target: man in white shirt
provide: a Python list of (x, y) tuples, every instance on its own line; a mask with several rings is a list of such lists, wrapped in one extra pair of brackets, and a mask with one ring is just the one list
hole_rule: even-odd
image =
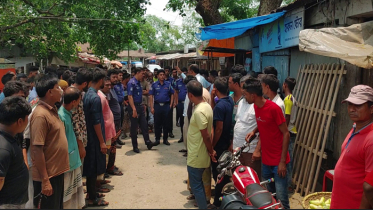
[[(236, 117), (235, 116), (236, 123), (234, 127), (233, 145), (233, 149), (243, 146), (245, 142), (245, 138), (247, 134), (251, 132), (257, 128), (257, 124), (255, 115), (254, 104), (248, 104), (247, 99), (239, 101)], [(252, 157), (254, 152), (256, 148), (259, 138), (255, 136), (255, 138), (246, 149), (245, 148), (242, 154), (241, 153), (240, 161), (243, 165), (248, 166), (254, 169), (257, 173), (259, 178), (261, 179), (261, 159), (253, 160)], [(252, 76), (244, 76), (240, 81), (241, 88), (247, 79), (248, 79)]]

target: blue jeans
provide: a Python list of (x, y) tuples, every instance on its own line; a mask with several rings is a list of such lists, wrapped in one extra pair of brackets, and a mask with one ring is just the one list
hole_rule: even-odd
[(205, 191), (203, 182), (202, 177), (203, 173), (205, 170), (205, 168), (195, 168), (188, 166), (187, 167), (187, 168), (189, 179), (191, 190), (195, 197), (195, 199), (200, 210), (201, 209), (207, 209), (207, 205)]
[(290, 139), (288, 150), (290, 156), (290, 160), (289, 164), (287, 164), (288, 183), (288, 186), (291, 187), (292, 185), (293, 166), (293, 153), (294, 147), (296, 136), (291, 136)]
[(262, 165), (262, 176), (264, 180), (274, 178), (275, 182), (273, 183), (267, 184), (267, 189), (272, 193), (276, 193), (276, 197), (280, 200), (285, 209), (290, 209), (288, 193), (288, 177), (287, 179), (288, 174), (283, 178), (278, 175), (278, 166), (270, 166), (263, 164)]

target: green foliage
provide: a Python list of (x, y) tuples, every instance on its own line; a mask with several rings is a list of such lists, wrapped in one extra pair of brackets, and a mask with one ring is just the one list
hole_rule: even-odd
[(196, 39), (194, 33), (198, 31), (199, 23), (199, 19), (195, 12), (187, 11), (188, 15), (183, 18), (183, 22), (182, 26), (173, 25), (169, 22), (153, 15), (146, 16), (146, 20), (145, 24), (140, 25), (139, 31), (142, 42), (141, 47), (150, 52), (160, 52), (172, 50), (183, 50), (185, 45), (190, 44), (195, 44)]
[(89, 43), (95, 54), (99, 56), (105, 56), (109, 58), (115, 58), (118, 53), (129, 48), (134, 48), (134, 43), (141, 43), (139, 31), (139, 27), (144, 24), (142, 18), (146, 9), (146, 5), (149, 4), (149, 0), (43, 0), (0, 0), (0, 46), (4, 46), (15, 44), (23, 46), (26, 51), (34, 55), (39, 59), (46, 58), (50, 51), (55, 52), (57, 56), (66, 61), (71, 61), (76, 53), (76, 43)]
[[(221, 0), (219, 11), (222, 16), (224, 21), (227, 22), (248, 18), (256, 16), (258, 9), (259, 4), (257, 0), (234, 0), (236, 1), (228, 0)], [(169, 0), (165, 10), (171, 10), (175, 12), (178, 11), (181, 16), (186, 16), (185, 10), (186, 11), (191, 8), (195, 8), (197, 0)]]

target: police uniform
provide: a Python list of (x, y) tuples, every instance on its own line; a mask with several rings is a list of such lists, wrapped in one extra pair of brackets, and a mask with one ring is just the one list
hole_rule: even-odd
[(128, 82), (127, 87), (128, 95), (133, 97), (134, 104), (136, 108), (137, 114), (137, 118), (133, 118), (133, 110), (131, 106), (129, 106), (129, 112), (131, 124), (130, 134), (131, 134), (132, 143), (134, 150), (139, 148), (138, 147), (137, 136), (137, 129), (139, 124), (143, 135), (145, 143), (148, 147), (148, 149), (151, 149), (153, 143), (150, 141), (149, 137), (147, 121), (146, 122), (144, 107), (142, 104), (142, 88), (140, 82), (134, 77)]
[(153, 83), (150, 89), (150, 90), (149, 94), (153, 96), (154, 98), (154, 124), (156, 143), (159, 143), (161, 135), (161, 129), (163, 129), (163, 139), (164, 143), (167, 143), (168, 136), (169, 130), (169, 124), (168, 120), (165, 120), (165, 117), (169, 115), (170, 111), (171, 95), (175, 94), (174, 93), (174, 90), (170, 82), (164, 81), (163, 85), (158, 81), (154, 83)]
[(178, 91), (178, 104), (176, 108), (177, 112), (180, 117), (180, 121), (181, 135), (180, 141), (182, 141), (183, 137), (183, 132), (184, 118), (183, 114), (184, 108), (184, 104), (187, 93), (187, 89), (185, 84), (184, 83), (182, 78), (176, 80), (175, 86), (175, 90)]
[[(173, 136), (173, 112), (174, 108), (172, 108), (174, 107), (170, 108), (169, 114), (167, 116), (168, 129), (170, 135), (171, 133)], [(174, 79), (171, 77), (167, 77), (169, 78), (165, 79), (165, 82), (169, 82), (174, 89), (175, 89), (174, 83)]]

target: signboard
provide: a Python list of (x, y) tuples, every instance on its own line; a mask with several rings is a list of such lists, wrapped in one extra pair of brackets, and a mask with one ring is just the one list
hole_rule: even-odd
[(225, 65), (225, 57), (219, 57), (219, 61), (220, 65)]
[(203, 56), (204, 52), (204, 51), (208, 45), (209, 44), (209, 40), (204, 40), (206, 41), (198, 42), (197, 44), (197, 48), (196, 46), (197, 50), (196, 50), (197, 52), (197, 56)]
[(291, 47), (299, 45), (299, 35), (300, 31), (304, 28), (304, 7), (297, 9), (290, 12), (286, 13), (284, 17), (282, 17), (275, 21), (269, 24), (263, 26), (260, 30), (259, 45), (259, 49), (260, 53), (268, 52), (277, 50)]

